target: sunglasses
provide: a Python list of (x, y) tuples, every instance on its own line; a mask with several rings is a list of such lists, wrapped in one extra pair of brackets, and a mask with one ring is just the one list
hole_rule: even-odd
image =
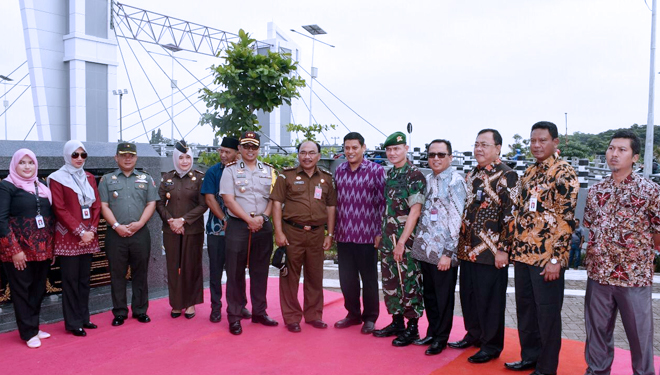
[(441, 152), (437, 153), (430, 152), (432, 153), (428, 153), (428, 160), (433, 159), (437, 157), (437, 158), (442, 159), (444, 158), (449, 154)]
[(82, 159), (86, 159), (88, 155), (86, 152), (78, 153), (79, 152), (75, 152), (71, 154), (72, 159), (77, 159), (75, 158), (81, 157)]

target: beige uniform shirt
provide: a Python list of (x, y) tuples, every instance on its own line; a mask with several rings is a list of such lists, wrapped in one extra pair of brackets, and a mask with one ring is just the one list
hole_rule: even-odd
[[(264, 213), (268, 204), (272, 187), (277, 176), (273, 167), (265, 162), (258, 161), (253, 171), (241, 160), (227, 165), (222, 174), (219, 193), (222, 195), (233, 195), (236, 201), (247, 214), (253, 213), (257, 215)], [(233, 217), (239, 216), (229, 210), (229, 214)]]

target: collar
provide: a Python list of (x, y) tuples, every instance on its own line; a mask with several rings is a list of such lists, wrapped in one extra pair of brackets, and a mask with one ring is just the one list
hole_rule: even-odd
[(493, 170), (499, 165), (501, 164), (501, 160), (499, 157), (492, 162), (484, 167), (477, 166), (476, 170), (484, 170), (489, 172)]
[[(345, 162), (344, 162), (337, 168), (340, 168), (351, 171), (350, 163), (347, 161)], [(363, 160), (355, 171), (367, 166), (369, 162), (366, 158), (363, 158)]]
[(394, 173), (401, 173), (405, 172), (409, 169), (411, 165), (410, 161), (406, 161), (406, 162), (402, 167), (398, 168), (397, 168), (394, 166), (392, 166), (391, 171)]
[[(122, 170), (119, 168), (112, 173), (117, 176), (121, 174), (123, 175), (124, 174)], [(133, 169), (129, 175), (139, 175), (135, 168)]]
[[(298, 166), (296, 169), (296, 175), (301, 174), (307, 175), (302, 167), (303, 166), (298, 165)], [(312, 176), (313, 176), (318, 173), (319, 173), (319, 170), (317, 165), (315, 165), (314, 170), (313, 174), (312, 172)]]
[(536, 167), (545, 171), (546, 171), (553, 165), (558, 161), (559, 157), (558, 153), (555, 152), (554, 154), (550, 156), (546, 159), (544, 161), (540, 162), (537, 161), (535, 164)]
[(432, 173), (433, 178), (441, 180), (445, 180), (449, 178), (451, 178), (453, 171), (450, 165), (446, 170), (442, 171), (440, 174), (436, 175), (432, 172), (431, 175)]
[(631, 184), (635, 183), (642, 178), (633, 171), (619, 184), (617, 185), (616, 181), (615, 181), (610, 174), (609, 179), (609, 183), (614, 186), (628, 185)]

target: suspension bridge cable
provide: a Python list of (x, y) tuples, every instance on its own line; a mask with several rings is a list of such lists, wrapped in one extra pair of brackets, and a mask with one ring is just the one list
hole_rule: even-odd
[[(149, 56), (152, 60), (171, 82), (173, 81), (173, 77), (170, 77), (163, 69), (142, 43), (139, 43), (140, 45)], [(188, 97), (184, 95), (180, 88), (176, 84), (176, 88), (188, 101), (188, 102), (192, 104), (192, 103)], [(201, 117), (202, 113), (195, 107), (194, 107), (197, 111)], [(181, 135), (181, 133), (179, 130), (179, 134)], [(173, 55), (172, 58), (174, 59)], [(192, 76), (195, 78), (197, 77)]]
[[(317, 80), (315, 80), (317, 83), (327, 91), (340, 102), (343, 104), (350, 110), (369, 125), (375, 129), (384, 136), (386, 137), (388, 136), (384, 133), (378, 128), (372, 124), (354, 110), (339, 98), (327, 88)], [(305, 70), (302, 66), (300, 68), (308, 74), (310, 73)]]
[[(12, 85), (12, 86), (7, 92), (0, 96), (0, 100), (1, 99), (11, 92), (15, 87), (19, 87), (18, 86), (25, 78), (29, 76), (29, 73), (28, 73), (24, 76), (18, 81)], [(29, 84), (28, 87), (30, 86)]]
[[(165, 124), (169, 122), (169, 119), (162, 122), (160, 124), (153, 128), (148, 130), (148, 131), (146, 129), (144, 130), (148, 132), (150, 132), (159, 128)], [(202, 99), (200, 99), (192, 105), (185, 108), (181, 113), (185, 112), (188, 109), (195, 104), (199, 103)], [(145, 134), (141, 134), (131, 139), (132, 140), (136, 139), (140, 137)], [(162, 113), (162, 110), (161, 112), (158, 113)]]
[[(209, 87), (202, 82), (191, 72), (177, 59), (175, 59), (176, 62), (194, 78), (201, 84), (205, 87), (207, 88)], [(165, 47), (161, 45), (162, 49), (167, 53), (173, 58), (174, 58), (173, 53), (165, 48)], [(213, 75), (213, 73), (212, 73), (207, 76), (201, 79), (205, 79), (205, 78)]]
[(35, 127), (36, 123), (36, 121), (35, 121), (28, 132), (24, 139), (24, 142), (30, 134), (34, 127)]
[[(165, 111), (168, 115), (173, 125), (177, 130), (177, 131), (181, 137), (182, 135), (171, 114), (167, 109), (161, 98), (150, 79), (146, 72), (144, 68), (137, 57), (137, 56), (130, 43), (127, 43), (128, 46), (144, 74), (145, 77), (149, 83), (152, 89), (159, 99), (159, 100)], [(124, 36), (122, 31), (122, 36)], [(145, 130), (146, 133), (146, 127)]]
[(30, 87), (31, 86), (27, 86), (21, 94), (7, 107), (6, 108), (1, 114), (0, 112), (0, 117), (6, 113), (20, 98)]
[[(116, 31), (116, 28), (115, 31), (115, 37), (122, 61), (124, 68), (126, 71), (127, 76), (129, 83), (132, 92), (135, 93), (128, 69), (127, 68), (122, 49), (121, 48)], [(139, 116), (148, 141), (150, 141), (146, 127), (143, 120), (141, 112), (138, 110), (138, 114)], [(137, 99), (136, 95), (132, 95), (134, 99), (135, 104), (138, 109), (140, 108)]]
[[(300, 99), (308, 110), (309, 112), (309, 107), (302, 97), (300, 97)], [(329, 145), (330, 143), (327, 137), (322, 130), (321, 133), (328, 143)], [(318, 123), (313, 114), (311, 116), (314, 122), (314, 123), (318, 124)]]
[[(142, 108), (141, 109), (142, 110), (144, 110), (160, 102), (156, 101)], [(140, 109), (139, 109), (135, 111), (128, 114), (123, 115), (123, 117), (127, 117), (132, 115), (138, 112)], [(189, 85), (183, 88), (183, 90), (187, 89), (196, 84), (196, 82), (194, 82)], [(203, 79), (209, 78), (209, 77), (213, 75), (211, 74), (208, 75), (202, 78)], [(167, 95), (164, 99), (168, 99), (171, 95)]]
[(321, 102), (335, 117), (346, 129), (348, 132), (352, 132), (351, 131), (343, 122), (329, 107), (320, 97), (316, 92), (313, 92), (314, 94)]
[(8, 78), (15, 72), (19, 69), (28, 62), (26, 61), (28, 60), (25, 61), (16, 68), (10, 73), (6, 76)]

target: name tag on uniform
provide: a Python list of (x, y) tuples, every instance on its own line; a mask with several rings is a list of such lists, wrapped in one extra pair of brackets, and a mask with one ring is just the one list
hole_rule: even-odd
[(430, 212), (430, 219), (432, 222), (436, 222), (438, 219), (438, 210), (436, 208), (432, 208)]
[(89, 206), (85, 205), (83, 205), (82, 207), (81, 205), (82, 214), (82, 218), (85, 219), (89, 219), (91, 218), (91, 214)]
[(135, 180), (135, 183), (147, 183), (146, 179), (139, 178)]
[(532, 196), (530, 199), (529, 206), (529, 211), (534, 212), (538, 211), (537, 210), (537, 208), (538, 200), (536, 196)]
[(483, 188), (479, 188), (476, 192), (476, 199), (478, 202), (482, 202), (484, 197), (483, 196), (484, 191)]
[(322, 189), (320, 185), (319, 185), (315, 187), (314, 196), (315, 199), (321, 199), (322, 195)]
[(294, 181), (294, 185), (303, 185), (304, 183), (304, 181)]
[(45, 227), (45, 223), (42, 215), (37, 215), (35, 218), (36, 223), (37, 227), (37, 228), (41, 229)]

